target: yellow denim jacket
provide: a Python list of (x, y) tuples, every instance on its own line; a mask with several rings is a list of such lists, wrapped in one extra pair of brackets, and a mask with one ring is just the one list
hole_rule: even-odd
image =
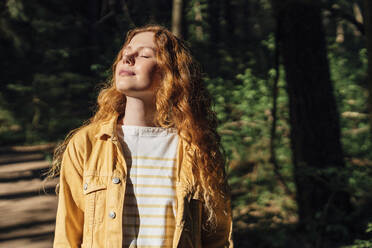
[[(78, 131), (71, 139), (63, 156), (61, 169), (54, 243), (53, 248), (122, 248), (122, 215), (126, 184), (126, 164), (116, 132), (116, 125), (118, 116), (114, 116), (110, 121), (99, 124), (91, 124)], [(177, 200), (176, 225), (173, 238), (173, 248), (179, 247), (192, 248), (209, 247), (213, 248), (226, 247), (233, 247), (232, 236), (232, 220), (229, 198), (227, 204), (221, 201), (220, 207), (215, 210), (217, 218), (217, 227), (212, 231), (204, 230), (202, 226), (205, 219), (202, 213), (202, 199), (196, 188), (191, 168), (190, 149), (180, 138), (177, 153), (177, 167), (176, 192)]]

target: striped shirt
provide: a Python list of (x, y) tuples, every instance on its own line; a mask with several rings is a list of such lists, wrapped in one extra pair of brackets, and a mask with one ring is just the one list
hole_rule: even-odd
[(176, 166), (176, 154), (178, 142), (177, 130), (173, 128), (130, 126), (122, 125), (119, 131), (120, 140), (122, 144), (124, 156), (126, 160), (128, 173), (127, 178), (123, 215), (123, 247), (127, 248), (138, 247), (136, 248), (171, 247), (172, 245), (174, 228), (175, 228), (176, 200), (175, 186)]

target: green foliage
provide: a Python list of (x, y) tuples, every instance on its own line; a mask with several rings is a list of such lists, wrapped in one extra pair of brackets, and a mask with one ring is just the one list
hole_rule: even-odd
[[(223, 78), (206, 78), (208, 88), (214, 97), (215, 101), (215, 110), (220, 121), (219, 131), (222, 136), (222, 141), (230, 160), (229, 181), (233, 191), (233, 203), (236, 219), (241, 220), (256, 206), (260, 206), (262, 211), (273, 203), (281, 208), (279, 216), (285, 223), (296, 214), (296, 203), (292, 200), (279, 201), (287, 197), (273, 173), (273, 167), (269, 162), (270, 154), (269, 149), (270, 129), (272, 122), (271, 110), (272, 106), (272, 82), (275, 75), (275, 70), (268, 70), (266, 78), (260, 78), (248, 68), (244, 73), (238, 74), (234, 80)], [(332, 80), (334, 84), (334, 91), (340, 115), (340, 122), (342, 133), (342, 144), (344, 149), (347, 167), (342, 170), (329, 169), (320, 171), (309, 170), (300, 172), (321, 178), (325, 175), (332, 175), (328, 185), (335, 190), (342, 188), (351, 194), (354, 206), (363, 207), (363, 201), (369, 197), (372, 184), (371, 155), (372, 141), (368, 123), (366, 106), (367, 96), (364, 81), (366, 77), (366, 52), (362, 47), (358, 54), (359, 58), (347, 57), (339, 45), (329, 47), (329, 57)], [(279, 82), (277, 137), (275, 150), (280, 166), (280, 172), (284, 177), (291, 190), (294, 191), (289, 134), (288, 98), (285, 91), (285, 81), (281, 70), (282, 77)], [(343, 238), (350, 238), (353, 234), (349, 232), (348, 226), (337, 224), (327, 223), (325, 232), (329, 234), (343, 234)], [(348, 217), (345, 223), (356, 221), (363, 215), (356, 210), (354, 214)], [(278, 242), (277, 238), (271, 242), (269, 247), (281, 247), (288, 241)], [(271, 35), (263, 43), (268, 49), (272, 50), (273, 39)], [(319, 211), (319, 219), (325, 214)], [(237, 189), (247, 189), (244, 193)], [(312, 234), (308, 233), (309, 240)]]
[[(209, 90), (214, 97), (215, 103), (214, 107), (221, 125), (218, 130), (222, 137), (222, 143), (230, 161), (229, 176), (229, 182), (233, 190), (233, 203), (236, 218), (243, 218), (246, 214), (247, 209), (254, 212), (256, 208), (261, 208), (259, 214), (263, 220), (274, 218), (289, 222), (296, 214), (296, 206), (293, 200), (289, 199), (273, 172), (273, 166), (270, 162), (270, 133), (272, 122), (272, 86), (276, 71), (271, 69), (265, 79), (254, 75), (251, 69), (246, 69), (243, 74), (238, 74), (234, 80), (228, 80), (220, 78), (205, 78)], [(289, 145), (288, 100), (285, 90), (285, 82), (283, 78), (283, 71), (281, 71), (281, 77), (278, 84), (277, 115), (277, 124), (275, 150), (280, 169), (279, 171), (292, 191), (295, 191), (292, 175), (291, 154)], [(271, 210), (264, 212), (266, 208)], [(244, 189), (244, 193), (239, 191)]]
[(351, 193), (355, 203), (358, 204), (370, 196), (370, 189), (372, 186), (372, 171), (371, 167), (372, 163), (372, 138), (367, 113), (367, 92), (365, 83), (367, 67), (367, 56), (365, 48), (361, 48), (356, 54), (357, 56), (351, 57), (345, 56), (344, 52), (338, 43), (330, 46), (328, 55), (330, 63), (331, 74), (334, 85), (335, 96), (337, 101), (340, 114), (341, 135), (347, 166), (345, 171), (348, 175), (348, 189)]
[(328, 54), (331, 66), (331, 72), (332, 78), (335, 83), (335, 94), (341, 115), (342, 140), (348, 156), (358, 156), (372, 159), (372, 155), (370, 151), (372, 147), (372, 140), (370, 134), (370, 129), (368, 121), (367, 108), (367, 99), (368, 95), (364, 84), (363, 83), (366, 77), (367, 65), (366, 51), (363, 47), (359, 52), (359, 58), (355, 61), (345, 58), (336, 48), (330, 48), (335, 51)]
[(7, 7), (11, 18), (18, 20), (24, 21), (28, 20), (28, 19), (24, 13), (24, 7), (22, 1), (13, 0), (9, 0), (7, 1), (6, 2), (6, 7)]
[(208, 89), (215, 98), (215, 104), (214, 108), (221, 123), (219, 130), (222, 135), (223, 141), (230, 155), (235, 154), (231, 159), (241, 159), (246, 153), (246, 149), (254, 144), (260, 143), (267, 144), (270, 130), (271, 106), (271, 93), (267, 80), (258, 78), (253, 75), (251, 70), (247, 69), (244, 74), (238, 74), (235, 80), (223, 80), (222, 78), (210, 79), (205, 79), (208, 85)]
[[(368, 248), (372, 247), (372, 238), (368, 238), (370, 239), (359, 239), (355, 240), (353, 245), (341, 247), (344, 248)], [(367, 229), (366, 228), (366, 233), (370, 235), (372, 234), (372, 223), (369, 223)]]

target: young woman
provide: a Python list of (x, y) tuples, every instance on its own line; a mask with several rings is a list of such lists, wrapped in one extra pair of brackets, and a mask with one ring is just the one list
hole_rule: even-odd
[(216, 131), (217, 124), (216, 115), (211, 109), (211, 99), (202, 81), (200, 72), (184, 42), (163, 27), (151, 25), (129, 31), (125, 42), (112, 67), (112, 79), (98, 96), (98, 110), (86, 125), (70, 133), (64, 142), (56, 149), (53, 165), (49, 172), (50, 176), (60, 174), (58, 202), (54, 243), (54, 247), (100, 247), (104, 248), (139, 247), (232, 247), (232, 223), (230, 201), (224, 168), (225, 160), (220, 145), (220, 138)]

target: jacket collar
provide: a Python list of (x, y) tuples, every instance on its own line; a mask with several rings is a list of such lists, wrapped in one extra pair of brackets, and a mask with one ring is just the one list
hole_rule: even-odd
[(120, 114), (116, 113), (107, 121), (102, 122), (99, 126), (99, 130), (97, 134), (95, 136), (96, 138), (103, 139), (109, 137), (111, 137), (111, 139), (116, 139), (116, 126), (119, 115)]

